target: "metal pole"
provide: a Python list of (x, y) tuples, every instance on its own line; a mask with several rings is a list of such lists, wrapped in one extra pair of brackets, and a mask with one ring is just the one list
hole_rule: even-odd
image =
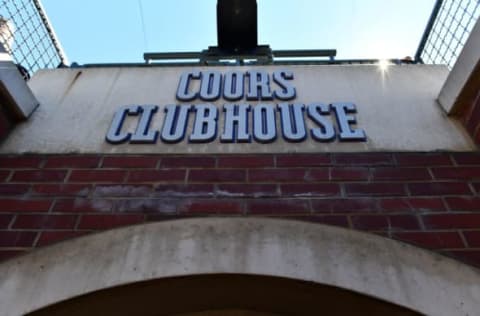
[(144, 55), (144, 59), (147, 63), (152, 60), (159, 60), (188, 59), (200, 59), (202, 55), (200, 52), (168, 52), (166, 53), (145, 53)]
[(423, 63), (422, 57), (421, 57), (432, 30), (434, 26), (441, 9), (444, 2), (444, 0), (436, 0), (433, 10), (425, 30), (421, 40), (415, 56), (415, 62), (418, 63)]
[(56, 50), (59, 55), (61, 61), (63, 65), (68, 65), (69, 63), (65, 53), (57, 37), (44, 9), (43, 5), (42, 5), (40, 0), (32, 0), (32, 1), (38, 12), (41, 19), (45, 26), (46, 30), (49, 35)]
[(274, 50), (273, 53), (274, 57), (293, 57), (291, 58), (298, 57), (335, 57), (337, 53), (337, 51), (333, 49), (326, 49), (324, 50)]

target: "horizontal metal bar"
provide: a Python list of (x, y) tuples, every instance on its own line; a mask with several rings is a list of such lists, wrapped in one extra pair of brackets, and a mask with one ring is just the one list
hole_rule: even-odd
[(337, 55), (337, 51), (333, 49), (330, 49), (326, 50), (274, 50), (273, 52), (273, 56), (276, 57), (294, 57), (292, 58), (301, 57), (334, 57)]
[[(324, 60), (301, 60), (295, 59), (293, 60), (282, 60), (274, 61), (271, 65), (347, 65), (376, 65), (385, 60), (371, 59), (366, 59)], [(164, 63), (147, 64), (143, 63), (121, 63), (99, 64), (88, 64), (75, 66), (75, 68), (93, 68), (130, 67), (193, 67), (204, 66), (199, 62), (166, 62)], [(412, 64), (412, 61), (397, 59), (387, 59), (386, 61), (391, 64)], [(217, 63), (208, 65), (209, 67), (226, 66), (235, 66), (230, 63), (219, 62)], [(253, 63), (247, 65), (256, 66), (257, 64)], [(264, 66), (264, 64), (258, 64), (259, 66)]]
[[(265, 56), (262, 54), (228, 55), (223, 56), (221, 55), (213, 55), (207, 51), (203, 52), (176, 52), (154, 53), (144, 53), (144, 59), (146, 62), (154, 60), (172, 60), (195, 59), (210, 58), (214, 57), (218, 59), (222, 58), (223, 59), (235, 58), (236, 59), (246, 59)], [(335, 50), (332, 49), (328, 50), (279, 50), (273, 51), (273, 57), (284, 58), (315, 57), (336, 57), (337, 51)]]
[(179, 59), (177, 60), (186, 59), (200, 59), (203, 53), (199, 52), (167, 52), (163, 53), (145, 53), (143, 58), (147, 61), (148, 60), (166, 60)]

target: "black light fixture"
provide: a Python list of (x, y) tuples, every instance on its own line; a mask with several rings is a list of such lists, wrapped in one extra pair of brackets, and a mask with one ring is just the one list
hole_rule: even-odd
[(257, 4), (256, 0), (218, 0), (217, 5), (217, 25), (218, 47), (220, 50), (232, 53), (241, 53), (250, 52), (258, 47), (257, 22)]

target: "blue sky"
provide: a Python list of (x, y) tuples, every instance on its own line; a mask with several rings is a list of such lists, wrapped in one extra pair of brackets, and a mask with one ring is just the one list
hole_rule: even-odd
[[(70, 0), (66, 1), (54, 0), (42, 0), (43, 4), (70, 61), (81, 63), (132, 62), (143, 62), (143, 52), (199, 51), (216, 44), (216, 0)], [(337, 58), (401, 58), (414, 55), (416, 49), (433, 7), (435, 0), (257, 0), (259, 8), (259, 43), (268, 44), (274, 49), (328, 49), (333, 48), (338, 50)]]

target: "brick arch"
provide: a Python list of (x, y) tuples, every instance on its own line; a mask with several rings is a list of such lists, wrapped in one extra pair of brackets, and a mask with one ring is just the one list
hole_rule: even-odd
[(7, 262), (0, 266), (0, 305), (7, 308), (5, 315), (19, 315), (37, 310), (57, 303), (101, 290), (143, 282), (171, 278), (218, 274), (266, 276), (313, 283), (346, 290), (383, 301), (428, 315), (474, 315), (480, 308), (480, 275), (477, 270), (436, 254), (380, 237), (350, 230), (300, 222), (252, 218), (246, 219), (226, 219), (203, 218), (142, 225), (119, 229), (68, 241)]

